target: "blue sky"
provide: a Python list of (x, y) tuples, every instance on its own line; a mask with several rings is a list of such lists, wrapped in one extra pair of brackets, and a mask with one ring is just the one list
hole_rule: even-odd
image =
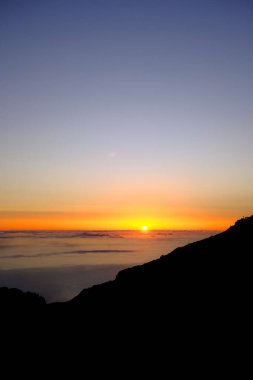
[[(251, 1), (210, 1), (206, 0), (170, 1), (76, 1), (0, 1), (0, 145), (1, 159), (0, 212), (38, 212), (87, 212), (100, 214), (101, 226), (112, 210), (120, 220), (157, 218), (155, 225), (170, 226), (174, 219), (185, 221), (196, 212), (198, 223), (207, 218), (227, 220), (252, 212), (253, 190), (252, 118), (253, 72), (253, 6)], [(127, 211), (138, 206), (141, 215), (133, 215)], [(110, 226), (117, 226), (117, 217)]]

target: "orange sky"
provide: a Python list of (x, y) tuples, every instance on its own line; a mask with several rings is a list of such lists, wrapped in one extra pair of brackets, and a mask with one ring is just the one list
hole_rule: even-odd
[(2, 195), (2, 206), (0, 210), (0, 230), (17, 229), (101, 229), (140, 229), (142, 225), (147, 225), (151, 229), (203, 229), (222, 230), (232, 225), (235, 221), (243, 216), (250, 215), (251, 193), (245, 193), (243, 200), (236, 187), (227, 191), (221, 181), (212, 183), (207, 179), (202, 183), (196, 178), (178, 177), (172, 181), (173, 177), (159, 179), (157, 174), (151, 173), (146, 177), (134, 178), (116, 175), (113, 169), (109, 168), (105, 176), (87, 185), (81, 178), (76, 183), (77, 177), (66, 177), (62, 183), (56, 175), (54, 181), (40, 181), (38, 177), (36, 183), (19, 183), (12, 190)]
[(223, 216), (222, 218), (217, 215), (211, 215), (207, 216), (200, 212), (194, 212), (180, 216), (176, 214), (158, 216), (154, 215), (148, 216), (149, 215), (139, 216), (137, 210), (135, 215), (128, 215), (127, 217), (118, 215), (109, 215), (85, 213), (57, 212), (6, 212), (0, 213), (0, 230), (17, 229), (23, 230), (28, 229), (62, 229), (64, 230), (73, 229), (140, 229), (144, 224), (150, 229), (200, 229), (223, 230), (232, 225), (237, 218), (241, 217), (241, 215), (236, 216), (230, 215)]
[(252, 2), (246, 2), (213, 1), (207, 12), (205, 6), (189, 6), (188, 1), (125, 1), (100, 2), (92, 1), (63, 2), (44, 0), (31, 7), (29, 2), (4, 2), (1, 18), (0, 49), (1, 62), (0, 79), (1, 86), (0, 161), (0, 229), (138, 229), (145, 224), (151, 229), (225, 229), (239, 218), (253, 214), (252, 97), (253, 93)]
[(151, 229), (203, 229), (222, 230), (228, 227), (241, 217), (250, 215), (251, 193), (238, 203), (236, 194), (231, 191), (227, 193), (221, 186), (221, 182), (207, 185), (206, 183), (200, 184), (197, 180), (193, 181), (178, 179), (172, 185), (169, 181), (159, 180), (150, 174), (150, 183), (148, 178), (142, 178), (142, 181), (136, 179), (132, 182), (113, 177), (102, 183), (94, 183), (93, 192), (89, 187), (87, 192), (84, 182), (70, 183), (65, 178), (65, 186), (57, 184), (45, 183), (40, 189), (37, 184), (25, 189), (25, 191), (18, 191), (18, 187), (6, 195), (0, 214), (0, 230), (13, 229), (102, 229), (140, 229), (142, 225), (147, 225)]

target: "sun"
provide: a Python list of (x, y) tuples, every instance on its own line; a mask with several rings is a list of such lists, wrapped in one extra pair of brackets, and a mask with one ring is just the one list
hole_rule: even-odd
[(141, 227), (141, 230), (145, 232), (146, 231), (148, 231), (148, 226), (145, 225)]

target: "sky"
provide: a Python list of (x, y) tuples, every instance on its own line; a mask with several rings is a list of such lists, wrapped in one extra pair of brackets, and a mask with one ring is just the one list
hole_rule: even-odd
[(247, 0), (45, 0), (0, 0), (0, 229), (133, 229), (146, 225), (152, 229), (180, 228), (209, 229), (226, 228), (238, 218), (253, 214), (253, 106), (253, 2)]

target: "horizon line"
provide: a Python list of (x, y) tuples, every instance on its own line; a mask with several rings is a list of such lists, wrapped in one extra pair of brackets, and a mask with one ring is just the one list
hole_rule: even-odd
[(136, 231), (148, 234), (149, 232), (156, 231), (221, 231), (224, 229), (206, 228), (160, 228), (162, 229), (156, 228), (150, 229), (147, 231), (143, 231), (140, 229), (135, 228), (133, 229), (103, 229), (93, 229), (95, 228), (81, 229), (77, 228), (73, 229), (52, 229), (38, 228), (32, 229), (27, 228), (23, 229), (0, 229), (0, 232), (20, 232), (27, 231), (25, 232), (31, 231), (29, 232), (44, 231), (54, 231), (61, 232), (82, 231), (101, 231), (99, 232), (108, 231)]

